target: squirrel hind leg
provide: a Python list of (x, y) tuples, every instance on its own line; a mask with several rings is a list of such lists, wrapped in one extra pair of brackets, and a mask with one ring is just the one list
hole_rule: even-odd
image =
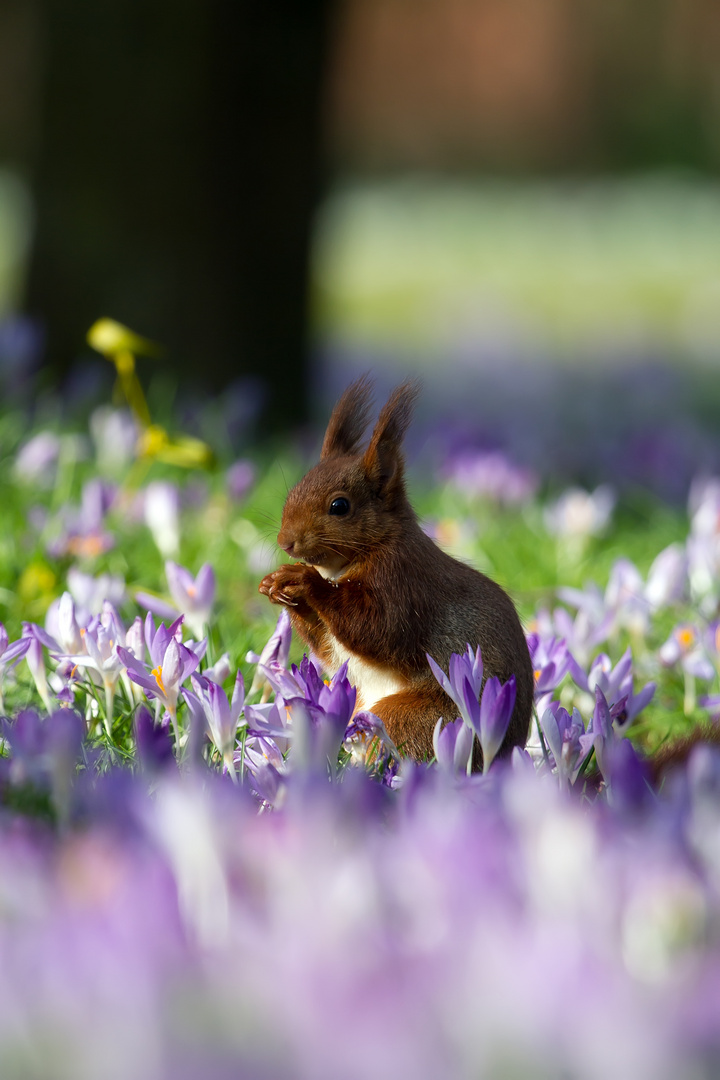
[(435, 688), (410, 688), (382, 698), (371, 706), (371, 711), (381, 719), (389, 736), (401, 754), (419, 761), (430, 761), (434, 757), (433, 734), (438, 718), (447, 715), (446, 698), (439, 686)]
[[(382, 698), (371, 707), (371, 711), (383, 721), (387, 732), (401, 754), (419, 761), (429, 761), (434, 758), (433, 735), (437, 721), (441, 716), (446, 722), (456, 719), (457, 707), (437, 684), (426, 686), (411, 688)], [(508, 731), (498, 754), (498, 758), (508, 757), (516, 745), (524, 746), (528, 734), (529, 719), (524, 708), (517, 706)], [(482, 771), (483, 760), (479, 742), (476, 737), (473, 752), (473, 771)]]

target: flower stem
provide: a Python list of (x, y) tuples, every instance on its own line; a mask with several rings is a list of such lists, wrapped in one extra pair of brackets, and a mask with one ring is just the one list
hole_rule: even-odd
[(109, 739), (112, 739), (112, 717), (115, 691), (113, 686), (106, 682), (105, 687), (105, 712), (104, 723), (106, 732)]
[(695, 677), (686, 670), (685, 675), (684, 710), (685, 715), (688, 716), (695, 710), (696, 704), (696, 690)]
[(176, 709), (168, 707), (167, 711), (170, 717), (173, 729), (175, 742), (175, 751), (176, 759), (179, 760), (180, 750), (180, 736)]

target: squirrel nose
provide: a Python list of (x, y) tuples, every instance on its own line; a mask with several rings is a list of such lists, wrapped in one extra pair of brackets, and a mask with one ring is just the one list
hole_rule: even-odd
[(289, 540), (280, 532), (277, 538), (278, 545), (289, 555), (292, 556), (295, 549), (295, 541), (291, 539)]

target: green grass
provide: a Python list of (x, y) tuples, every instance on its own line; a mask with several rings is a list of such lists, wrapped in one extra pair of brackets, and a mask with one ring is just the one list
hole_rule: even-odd
[[(687, 515), (643, 494), (627, 496), (619, 502), (607, 532), (573, 548), (550, 535), (544, 523), (542, 498), (518, 508), (505, 508), (469, 496), (450, 486), (428, 486), (426, 479), (412, 474), (408, 477), (411, 495), (421, 518), (441, 525), (449, 550), (499, 581), (514, 597), (526, 627), (531, 627), (537, 611), (556, 607), (558, 586), (583, 586), (593, 581), (604, 590), (613, 563), (621, 556), (633, 560), (643, 577), (657, 554), (672, 541), (684, 542), (688, 529)], [(83, 483), (97, 472), (92, 458), (60, 468), (54, 488), (46, 489), (20, 484), (13, 478), (13, 465), (21, 430), (13, 416), (0, 418), (0, 501), (0, 617), (13, 641), (20, 634), (22, 621), (43, 622), (49, 604), (66, 589), (68, 568), (74, 564), (96, 576), (104, 572), (119, 575), (126, 581), (128, 599), (121, 613), (128, 624), (141, 611), (132, 598), (138, 589), (168, 597), (163, 560), (147, 527), (132, 509), (138, 493), (128, 486), (128, 475), (119, 478), (120, 500), (105, 522), (116, 542), (105, 554), (79, 560), (49, 555), (46, 541), (64, 504), (78, 501)], [(218, 598), (210, 633), (209, 660), (229, 651), (232, 665), (250, 673), (245, 657), (249, 648), (259, 652), (275, 626), (277, 612), (256, 589), (264, 572), (282, 561), (274, 541), (287, 489), (303, 473), (302, 463), (280, 446), (256, 454), (257, 483), (242, 505), (231, 502), (224, 485), (225, 460), (205, 474), (152, 463), (143, 480), (169, 476), (185, 490), (199, 485), (200, 497), (183, 510), (178, 561), (195, 573), (203, 562), (211, 562), (218, 578)], [(696, 611), (689, 607), (664, 610), (654, 618), (647, 639), (632, 638), (621, 629), (604, 648), (617, 660), (628, 643), (633, 647), (637, 675), (636, 690), (650, 677), (660, 680), (658, 695), (637, 727), (648, 746), (660, 741), (669, 733), (683, 732), (706, 715), (696, 708), (687, 716), (683, 709), (684, 682), (681, 674), (659, 668), (656, 654), (675, 622), (684, 617), (698, 618)], [(18, 708), (32, 702), (34, 692), (24, 662), (18, 668), (18, 685), (6, 689), (7, 708)], [(34, 526), (39, 510), (48, 515), (44, 530)], [(293, 655), (297, 660), (302, 650), (296, 642)]]
[(316, 237), (315, 273), (317, 322), (321, 334), (380, 344), (396, 343), (420, 349), (446, 344), (467, 333), (498, 335), (574, 363), (581, 362), (587, 344), (656, 344), (669, 351), (695, 359), (717, 359), (720, 322), (720, 206), (716, 184), (687, 177), (653, 175), (631, 179), (569, 179), (553, 181), (460, 181), (420, 176), (337, 188), (321, 211)]

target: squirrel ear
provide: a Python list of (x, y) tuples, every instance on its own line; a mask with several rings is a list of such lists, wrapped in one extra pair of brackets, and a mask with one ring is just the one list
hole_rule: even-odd
[(369, 477), (383, 489), (388, 490), (403, 480), (403, 460), (400, 447), (405, 433), (411, 421), (414, 403), (419, 393), (419, 383), (415, 381), (408, 381), (395, 389), (381, 411), (363, 459), (363, 464)]
[(368, 375), (363, 375), (346, 389), (333, 409), (325, 435), (320, 455), (321, 459), (351, 454), (357, 450), (358, 444), (362, 438), (368, 423), (371, 404), (372, 384)]

